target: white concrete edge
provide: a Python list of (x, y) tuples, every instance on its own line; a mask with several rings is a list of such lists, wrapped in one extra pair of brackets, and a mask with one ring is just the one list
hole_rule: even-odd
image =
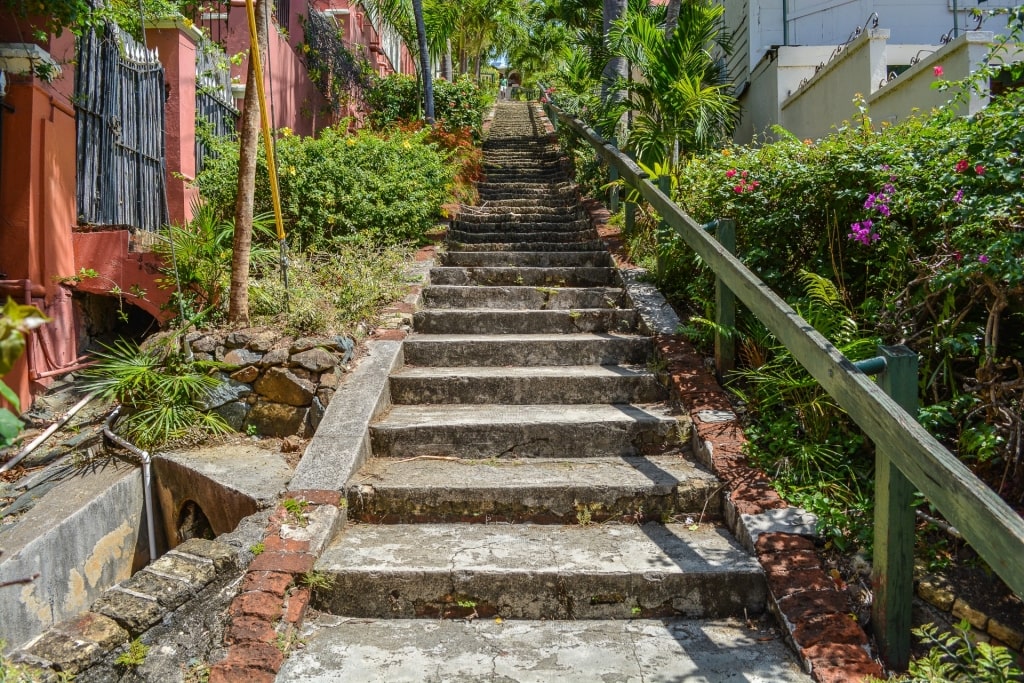
[(404, 364), (401, 341), (367, 341), (366, 353), (336, 392), (330, 403), (318, 429), (305, 451), (289, 485), (290, 489), (318, 489), (343, 491), (346, 483), (371, 454), (369, 422), (391, 407), (389, 379), (391, 372)]
[(647, 275), (647, 270), (638, 268), (627, 269), (617, 268), (628, 298), (640, 317), (640, 326), (642, 331), (647, 334), (677, 334), (681, 325), (681, 320), (663, 295), (654, 284), (642, 281), (643, 276)]

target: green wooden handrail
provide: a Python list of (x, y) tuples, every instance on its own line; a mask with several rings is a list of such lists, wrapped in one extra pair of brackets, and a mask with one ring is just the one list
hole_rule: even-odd
[(884, 444), (894, 466), (939, 509), (1004, 582), (1019, 596), (1024, 596), (1024, 520), (918, 423), (916, 419), (865, 374), (711, 235), (657, 187), (640, 167), (584, 123), (549, 104), (549, 117), (558, 125), (565, 125), (588, 142), (628, 185), (632, 186), (704, 261), (731, 292), (785, 345), (794, 356), (876, 444)]

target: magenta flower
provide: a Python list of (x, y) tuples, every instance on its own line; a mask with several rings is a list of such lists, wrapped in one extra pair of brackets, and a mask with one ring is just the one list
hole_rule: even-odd
[(976, 174), (979, 175), (983, 175), (985, 171), (985, 167), (983, 165), (979, 164), (974, 167), (974, 169)]
[(937, 65), (933, 67), (933, 74), (935, 78), (942, 78), (944, 73), (944, 69), (941, 65)]
[(986, 254), (982, 254), (978, 256), (978, 260), (981, 264), (985, 264), (989, 263), (989, 258)]
[(740, 185), (737, 185), (733, 188), (735, 193), (740, 194), (743, 192), (744, 187), (741, 183)]
[(960, 159), (957, 163), (955, 167), (955, 173), (964, 173), (970, 166), (969, 162), (965, 159)]
[(725, 174), (726, 178), (732, 179), (737, 173), (736, 169), (729, 169)]
[(964, 193), (962, 189), (958, 189), (955, 194), (952, 200), (955, 203), (959, 203), (962, 201)]

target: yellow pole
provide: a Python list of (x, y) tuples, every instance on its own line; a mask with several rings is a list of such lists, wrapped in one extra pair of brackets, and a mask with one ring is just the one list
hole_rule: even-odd
[(280, 198), (273, 143), (266, 103), (261, 57), (258, 42), (254, 6), (253, 0), (246, 0), (251, 43), (250, 57), (253, 61), (256, 84), (259, 102), (263, 137), (266, 150), (266, 155), (277, 234), (278, 239), (283, 243), (286, 237), (283, 225), (283, 220), (280, 205)]

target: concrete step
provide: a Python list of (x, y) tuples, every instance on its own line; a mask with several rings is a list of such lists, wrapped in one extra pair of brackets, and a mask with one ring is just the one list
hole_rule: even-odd
[(597, 236), (595, 229), (587, 222), (580, 221), (580, 225), (572, 224), (544, 224), (540, 223), (498, 226), (472, 226), (468, 231), (459, 226), (454, 226), (447, 232), (448, 243), (454, 248), (458, 245), (465, 247), (480, 244), (503, 243), (559, 243), (565, 245), (576, 245), (594, 240)]
[[(547, 242), (508, 241), (486, 243), (450, 242), (448, 246), (451, 251), (536, 251), (541, 252), (578, 251), (594, 251), (605, 250), (606, 246), (601, 240), (591, 239), (586, 241), (574, 242), (557, 241)], [(502, 236), (510, 240), (513, 236)]]
[(483, 222), (467, 224), (457, 220), (452, 223), (448, 236), (450, 240), (471, 242), (480, 241), (506, 241), (521, 240), (525, 241), (537, 239), (536, 235), (548, 235), (540, 240), (562, 241), (594, 238), (593, 226), (589, 220), (578, 219), (568, 222), (559, 222), (543, 220), (528, 222)]
[(585, 251), (567, 251), (544, 253), (530, 250), (524, 251), (503, 250), (489, 252), (480, 250), (470, 251), (447, 251), (440, 255), (439, 261), (442, 265), (452, 267), (609, 267), (613, 265), (612, 258), (603, 244), (600, 249)]
[(550, 223), (554, 224), (567, 223), (575, 223), (581, 220), (586, 220), (582, 211), (573, 211), (562, 208), (554, 208), (549, 211), (528, 209), (522, 210), (510, 210), (506, 208), (497, 208), (493, 210), (470, 212), (459, 212), (458, 217), (458, 224), (468, 226), (482, 224), (513, 224)]
[(594, 683), (602, 680), (623, 683), (665, 682), (712, 683), (731, 681), (750, 683), (810, 683), (811, 677), (804, 673), (783, 642), (770, 630), (752, 630), (744, 619), (682, 620), (502, 621), (487, 619), (437, 621), (396, 619), (366, 620), (320, 615), (308, 621), (301, 647), (292, 651), (275, 680), (284, 683), (336, 683), (340, 681), (403, 683), (479, 683), (483, 681), (510, 683)]
[(577, 458), (655, 454), (686, 441), (686, 423), (678, 420), (661, 404), (638, 406), (631, 405), (583, 404), (573, 405), (396, 405), (382, 418), (369, 426), (374, 455), (381, 457), (454, 456), (466, 458), (501, 458), (508, 457)]
[(466, 335), (433, 335), (413, 334), (405, 339), (403, 350), (406, 363), (411, 366), (544, 366), (567, 365), (643, 365), (650, 359), (653, 349), (651, 338), (607, 333), (601, 334)]
[(506, 619), (629, 619), (635, 617), (709, 617), (759, 615), (766, 607), (766, 584), (760, 565), (718, 526), (647, 523), (642, 525), (611, 524), (590, 526), (443, 524), (397, 525), (354, 524), (334, 539), (316, 562), (316, 570), (335, 579), (331, 587), (316, 591), (316, 608), (333, 614), (365, 618), (429, 618), (462, 617), (473, 609), (481, 617), (501, 616)]
[(615, 269), (608, 267), (571, 267), (549, 268), (509, 267), (479, 267), (475, 268), (435, 267), (430, 270), (430, 285), (492, 285), (549, 286), (585, 287), (606, 286), (620, 286), (621, 282)]
[(507, 310), (485, 309), (450, 310), (422, 310), (414, 313), (413, 328), (416, 332), (431, 334), (513, 334), (604, 332), (632, 332), (636, 327), (636, 312), (632, 309), (604, 309), (547, 310)]
[(464, 460), (453, 461), (423, 460), (406, 461), (372, 457), (354, 477), (356, 484), (348, 489), (348, 518), (371, 523), (469, 523), (522, 522), (562, 524), (601, 523), (609, 520), (635, 522), (676, 520), (682, 522), (686, 519), (709, 521), (721, 516), (721, 483), (711, 474), (695, 466), (679, 455), (620, 458)]
[(531, 286), (431, 285), (423, 290), (423, 307), (430, 309), (458, 309), (549, 310), (587, 309), (619, 309), (628, 305), (623, 288), (607, 287), (592, 287), (588, 288)]
[(395, 404), (505, 404), (514, 405), (537, 404), (650, 403), (665, 400), (667, 392), (656, 375), (644, 369), (612, 365), (564, 365), (560, 366), (491, 367), (406, 367), (392, 374), (390, 381), (391, 398)]

